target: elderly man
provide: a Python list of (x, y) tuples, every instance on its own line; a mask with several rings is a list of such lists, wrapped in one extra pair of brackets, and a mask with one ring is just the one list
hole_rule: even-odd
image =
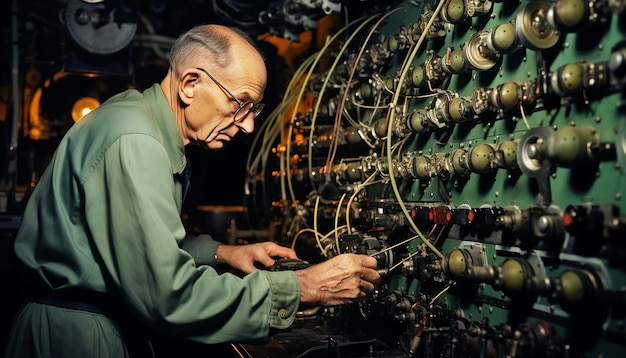
[[(172, 46), (169, 71), (163, 81), (141, 92), (132, 89), (115, 96), (75, 124), (62, 140), (50, 164), (30, 197), (15, 244), (15, 253), (32, 277), (32, 292), (16, 319), (6, 352), (6, 357), (122, 357), (151, 355), (153, 349), (148, 332), (177, 339), (205, 344), (267, 340), (272, 330), (290, 327), (299, 305), (334, 305), (360, 301), (375, 289), (381, 279), (376, 270), (376, 260), (368, 256), (345, 254), (299, 271), (275, 272), (256, 270), (254, 264), (271, 265), (277, 257), (297, 258), (293, 250), (269, 242), (239, 246), (223, 245), (204, 235), (188, 238), (180, 218), (184, 193), (185, 145), (196, 145), (212, 149), (220, 148), (240, 131), (250, 134), (254, 129), (254, 118), (263, 108), (261, 101), (266, 83), (266, 68), (262, 57), (251, 40), (238, 30), (216, 25), (202, 25), (182, 34)], [(211, 266), (218, 262), (227, 264), (247, 275), (220, 274)]]

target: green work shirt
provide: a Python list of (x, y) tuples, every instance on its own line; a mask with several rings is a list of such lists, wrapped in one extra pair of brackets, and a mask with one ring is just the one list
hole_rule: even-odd
[(299, 304), (300, 288), (298, 280), (293, 272), (256, 271), (243, 277), (227, 273), (219, 274), (212, 266), (200, 264), (210, 261), (218, 244), (205, 235), (195, 238), (193, 246), (198, 253), (196, 261), (188, 251), (182, 249), (186, 234), (180, 215), (182, 204), (182, 183), (174, 177), (183, 171), (186, 162), (181, 134), (161, 87), (156, 84), (142, 92), (132, 89), (115, 96), (77, 122), (63, 138), (56, 152), (29, 199), (15, 245), (16, 256), (29, 268), (33, 270), (45, 285), (53, 289), (79, 288), (99, 292), (116, 293), (141, 323), (171, 337), (187, 339), (210, 344), (217, 343), (268, 339), (270, 328), (284, 329), (292, 324)]

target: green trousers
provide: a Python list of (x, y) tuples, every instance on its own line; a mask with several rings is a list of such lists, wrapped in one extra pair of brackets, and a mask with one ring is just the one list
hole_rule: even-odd
[(131, 357), (120, 332), (120, 327), (105, 315), (79, 310), (63, 308), (34, 302), (29, 302), (24, 305), (18, 313), (9, 336), (4, 358), (28, 358), (32, 357), (51, 358), (68, 358), (72, 357), (81, 358), (100, 357), (115, 358)]

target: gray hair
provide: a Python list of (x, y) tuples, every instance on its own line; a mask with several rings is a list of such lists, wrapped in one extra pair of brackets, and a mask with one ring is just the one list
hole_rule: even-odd
[[(232, 42), (227, 33), (218, 26), (212, 25), (197, 25), (177, 38), (173, 44), (170, 51), (170, 68), (176, 73), (191, 63), (198, 63), (201, 59), (205, 59), (207, 52), (208, 52), (211, 62), (221, 68), (225, 68), (232, 63)], [(237, 28), (231, 27), (227, 28), (236, 33), (254, 47), (257, 52), (261, 53), (259, 48), (252, 38), (243, 31)]]

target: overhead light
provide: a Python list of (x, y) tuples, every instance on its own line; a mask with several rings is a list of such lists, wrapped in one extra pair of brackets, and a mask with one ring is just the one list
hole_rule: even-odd
[(84, 116), (99, 106), (100, 102), (96, 99), (92, 97), (82, 97), (74, 102), (71, 112), (71, 116), (74, 122), (76, 122)]

